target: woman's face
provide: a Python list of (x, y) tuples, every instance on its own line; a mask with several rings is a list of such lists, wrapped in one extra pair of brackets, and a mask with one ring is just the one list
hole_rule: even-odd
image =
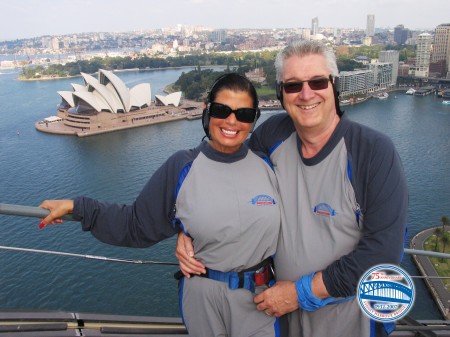
[[(212, 117), (210, 118), (209, 129), (211, 136), (210, 144), (217, 151), (225, 153), (235, 153), (246, 139), (252, 127), (253, 123), (240, 122), (236, 118), (235, 113), (231, 113), (227, 118), (223, 119)], [(225, 89), (218, 92), (214, 101), (215, 103), (219, 103), (227, 106), (233, 110), (233, 111), (242, 108), (254, 108), (252, 97), (247, 92), (243, 91), (234, 91), (227, 89)]]

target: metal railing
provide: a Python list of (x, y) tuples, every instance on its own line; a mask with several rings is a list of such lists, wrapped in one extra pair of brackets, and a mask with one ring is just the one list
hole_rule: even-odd
[[(421, 320), (417, 321), (407, 316), (398, 321), (394, 332), (390, 336), (406, 337), (411, 336), (417, 336), (430, 337), (435, 336), (450, 337), (450, 320)], [(144, 336), (151, 335), (153, 336), (162, 334), (179, 335), (184, 335), (187, 333), (184, 327), (177, 324), (174, 327), (172, 322), (166, 326), (161, 328), (145, 327), (124, 326), (126, 327), (115, 326), (114, 328), (104, 326), (100, 331), (101, 334), (119, 333), (122, 336), (139, 334)], [(0, 246), (0, 249), (13, 250), (18, 250), (32, 252), (63, 255), (117, 262), (145, 264), (166, 264), (177, 265), (177, 263), (169, 262), (130, 260), (80, 254), (69, 253), (39, 250), (24, 248)], [(8, 204), (0, 203), (0, 214), (18, 216), (29, 217), (44, 218), (49, 214), (48, 210), (37, 207)], [(450, 259), (450, 254), (414, 249), (409, 249), (405, 248), (404, 253), (412, 255), (418, 255), (436, 257)], [(12, 332), (11, 328), (6, 321), (2, 319), (0, 313), (0, 337), (4, 331)], [(68, 221), (77, 221), (70, 215), (65, 215), (62, 219)], [(417, 278), (444, 278), (446, 277), (424, 276), (410, 276)], [(21, 329), (15, 331), (14, 336), (18, 336)], [(24, 329), (29, 332), (32, 327), (31, 325)], [(38, 324), (39, 329), (43, 327)], [(176, 322), (181, 324), (181, 320)]]

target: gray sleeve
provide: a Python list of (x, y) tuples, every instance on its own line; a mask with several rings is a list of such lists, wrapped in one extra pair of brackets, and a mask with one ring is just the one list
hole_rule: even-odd
[(185, 165), (192, 159), (193, 151), (180, 151), (167, 160), (153, 175), (145, 185), (133, 204), (127, 205), (115, 204), (101, 201), (86, 197), (76, 197), (74, 205), (74, 217), (81, 222), (83, 231), (90, 231), (98, 240), (112, 245), (136, 247), (148, 247), (175, 234), (179, 229), (174, 227), (171, 222), (175, 203), (175, 193), (179, 179), (180, 173)]
[(407, 184), (400, 158), (391, 140), (384, 136), (370, 130), (363, 130), (358, 134), (346, 139), (346, 143), (349, 150), (349, 158), (352, 163), (354, 173), (352, 183), (355, 189), (356, 197), (360, 205), (363, 216), (363, 223), (362, 236), (355, 250), (337, 260), (325, 269), (323, 273), (324, 282), (329, 293), (334, 297), (355, 295), (357, 285), (361, 276), (370, 268), (376, 265), (384, 263), (398, 265), (402, 257), (407, 220), (408, 204), (408, 195)]

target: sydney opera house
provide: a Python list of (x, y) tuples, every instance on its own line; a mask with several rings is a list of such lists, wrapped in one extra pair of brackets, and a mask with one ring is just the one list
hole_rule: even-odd
[(84, 136), (108, 132), (151, 124), (186, 118), (195, 110), (199, 109), (200, 103), (184, 107), (180, 104), (182, 93), (176, 92), (166, 96), (155, 95), (155, 101), (152, 103), (151, 88), (150, 83), (141, 83), (129, 89), (121, 79), (112, 72), (100, 69), (98, 73), (98, 79), (86, 73), (81, 73), (84, 85), (72, 83), (73, 91), (57, 91), (62, 100), (57, 109), (57, 116), (50, 116), (36, 123), (36, 128), (40, 131), (61, 134), (72, 134), (80, 136)]

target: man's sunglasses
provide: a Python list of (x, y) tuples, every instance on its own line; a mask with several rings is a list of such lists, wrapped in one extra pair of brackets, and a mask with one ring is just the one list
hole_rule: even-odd
[(282, 87), (286, 93), (298, 93), (302, 91), (304, 84), (304, 83), (308, 83), (309, 86), (311, 90), (322, 90), (328, 88), (328, 84), (331, 79), (331, 75), (329, 78), (321, 78), (304, 81), (292, 82), (281, 82)]
[(259, 113), (259, 108), (241, 108), (233, 110), (228, 106), (217, 102), (213, 102), (209, 104), (208, 112), (209, 111), (209, 116), (221, 119), (225, 119), (232, 113), (234, 113), (238, 121), (246, 123), (253, 123), (256, 119)]

